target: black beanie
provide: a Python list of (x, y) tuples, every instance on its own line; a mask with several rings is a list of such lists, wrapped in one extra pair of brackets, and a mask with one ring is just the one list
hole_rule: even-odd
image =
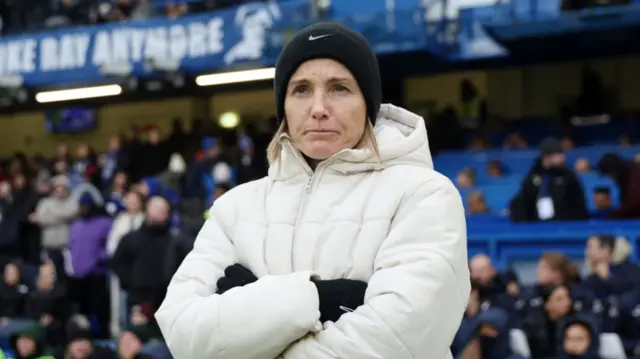
[(277, 116), (280, 122), (284, 117), (284, 103), (289, 80), (300, 65), (306, 61), (314, 59), (325, 58), (336, 60), (348, 68), (355, 78), (363, 94), (367, 108), (367, 114), (370, 121), (374, 124), (381, 104), (381, 78), (376, 55), (366, 39), (359, 33), (348, 28), (342, 24), (331, 22), (322, 22), (310, 26), (298, 32), (285, 47), (279, 56), (276, 67), (274, 85)]

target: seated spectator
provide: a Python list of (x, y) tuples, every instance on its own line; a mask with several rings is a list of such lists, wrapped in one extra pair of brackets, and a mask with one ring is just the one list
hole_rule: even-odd
[(511, 294), (516, 292), (515, 287), (519, 287), (517, 278), (513, 272), (498, 273), (494, 267), (490, 258), (484, 254), (478, 254), (471, 258), (469, 266), (470, 270), (472, 287), (477, 293), (479, 302), (483, 308), (494, 307), (498, 307), (506, 310), (510, 313), (515, 309), (515, 297)]
[(592, 170), (591, 165), (588, 159), (583, 157), (577, 159), (574, 164), (574, 171), (579, 174), (583, 174), (588, 173)]
[(543, 294), (546, 288), (553, 286), (565, 286), (571, 290), (575, 310), (580, 311), (587, 308), (591, 303), (590, 296), (583, 291), (579, 290), (576, 286), (580, 279), (578, 266), (570, 261), (565, 254), (558, 252), (546, 252), (539, 258), (534, 286), (526, 287), (519, 293), (519, 298), (515, 305), (516, 310), (521, 317), (524, 317), (528, 309), (543, 301)]
[(622, 238), (617, 239), (609, 235), (599, 235), (588, 238), (586, 252), (586, 260), (587, 270), (589, 275), (584, 282), (583, 286), (599, 299), (604, 299), (610, 296), (620, 296), (626, 293), (632, 292), (639, 287), (640, 275), (640, 267), (630, 259), (631, 249), (629, 242)]
[(467, 198), (467, 205), (468, 209), (467, 210), (468, 214), (473, 215), (482, 215), (490, 213), (490, 209), (488, 207), (483, 194), (481, 191), (472, 191)]
[(505, 171), (501, 162), (497, 160), (491, 160), (488, 164), (487, 171), (489, 178), (499, 178), (503, 177)]
[(574, 172), (566, 166), (566, 157), (559, 141), (549, 137), (541, 143), (540, 156), (523, 182), (520, 191), (511, 203), (511, 216), (513, 221), (527, 221), (531, 222), (553, 220), (582, 220), (588, 218), (584, 193), (580, 181)]
[(457, 186), (460, 188), (470, 188), (474, 187), (476, 183), (475, 174), (474, 170), (468, 167), (463, 169), (457, 174), (456, 180)]
[(592, 218), (609, 218), (615, 210), (611, 196), (611, 191), (609, 187), (596, 187), (593, 194), (594, 201), (596, 209), (591, 215)]
[(611, 218), (626, 219), (640, 218), (640, 186), (637, 185), (640, 183), (640, 163), (625, 160), (618, 155), (613, 153), (606, 153), (597, 164), (598, 171), (603, 175), (609, 177), (616, 182), (620, 191), (621, 201), (621, 205), (619, 209), (612, 213)]
[(520, 133), (516, 132), (510, 134), (509, 135), (505, 140), (504, 145), (503, 143), (503, 148), (509, 150), (520, 149), (524, 149), (528, 148), (528, 144), (526, 140), (524, 139)]
[(510, 330), (508, 315), (504, 310), (497, 308), (491, 308), (473, 317), (468, 317), (464, 318), (452, 346), (453, 354), (458, 358), (506, 359), (516, 359), (522, 357), (512, 352), (510, 344), (509, 330)]
[(593, 321), (586, 317), (571, 317), (564, 323), (563, 334), (563, 348), (560, 359), (600, 359), (599, 349), (600, 345), (600, 333)]
[(34, 324), (23, 329), (18, 333), (14, 334), (11, 339), (11, 347), (14, 352), (14, 359), (52, 359), (53, 357), (46, 354), (46, 340), (47, 338), (45, 330), (38, 324)]
[(562, 324), (564, 319), (573, 314), (573, 304), (569, 289), (564, 285), (543, 287), (541, 291), (542, 300), (533, 303), (527, 307), (523, 323), (523, 329), (526, 334), (533, 359), (539, 359), (554, 358), (561, 354), (561, 350), (563, 342)]
[(15, 262), (11, 262), (5, 265), (3, 279), (0, 283), (0, 339), (8, 339), (12, 334), (21, 329), (30, 322), (23, 319), (26, 299), (28, 288), (22, 281), (19, 264)]

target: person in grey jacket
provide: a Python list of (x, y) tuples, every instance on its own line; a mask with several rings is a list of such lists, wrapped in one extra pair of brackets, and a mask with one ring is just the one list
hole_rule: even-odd
[(53, 192), (50, 196), (41, 200), (38, 204), (32, 220), (40, 226), (42, 230), (42, 247), (56, 264), (58, 267), (62, 259), (61, 254), (62, 250), (67, 247), (69, 240), (69, 226), (72, 221), (78, 214), (78, 201), (70, 196), (70, 181), (68, 177), (63, 175), (58, 175), (52, 179)]

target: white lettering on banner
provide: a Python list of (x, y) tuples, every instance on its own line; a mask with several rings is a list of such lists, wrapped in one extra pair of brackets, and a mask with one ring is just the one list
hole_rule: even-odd
[(86, 61), (86, 54), (89, 47), (91, 38), (88, 34), (69, 34), (59, 37), (61, 38), (47, 37), (43, 38), (40, 42), (40, 62), (39, 66), (42, 71), (49, 71), (68, 70), (85, 67)]
[(223, 59), (227, 64), (242, 60), (257, 60), (262, 56), (266, 42), (267, 32), (282, 15), (277, 5), (254, 5), (239, 6), (234, 21), (234, 26), (241, 36), (237, 43), (225, 50), (224, 37), (224, 17), (217, 17), (183, 23), (169, 22), (165, 25), (148, 27), (126, 26), (88, 32), (76, 31), (54, 35), (45, 33), (42, 37), (0, 41), (0, 74), (26, 74), (38, 71), (45, 72), (65, 71), (82, 69), (89, 65), (97, 67), (104, 64), (127, 62), (138, 63), (148, 58), (175, 59), (196, 58), (220, 54), (227, 50)]
[(0, 44), (0, 74), (15, 74), (33, 72), (36, 67), (36, 54), (37, 42), (33, 39), (28, 39), (24, 40), (20, 40), (10, 41), (6, 43)]
[(185, 24), (175, 24), (168, 27), (154, 27), (146, 29), (139, 29), (129, 28), (98, 32), (95, 37), (91, 62), (96, 66), (107, 63), (126, 61), (138, 62), (147, 58), (175, 59), (192, 58), (217, 54), (223, 51), (224, 47), (223, 40), (223, 18), (214, 18), (206, 22), (193, 22)]

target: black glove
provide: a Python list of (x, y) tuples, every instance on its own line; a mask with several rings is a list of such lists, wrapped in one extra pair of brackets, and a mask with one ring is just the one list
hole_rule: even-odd
[(323, 280), (313, 281), (318, 291), (320, 303), (319, 308), (321, 313), (320, 322), (332, 321), (336, 322), (342, 314), (351, 311), (364, 304), (364, 298), (367, 287), (367, 283), (357, 280), (339, 279), (333, 280)]
[(217, 282), (217, 294), (222, 294), (232, 288), (242, 286), (257, 281), (258, 279), (252, 272), (243, 266), (237, 263), (229, 266), (225, 269), (225, 276), (221, 277)]

